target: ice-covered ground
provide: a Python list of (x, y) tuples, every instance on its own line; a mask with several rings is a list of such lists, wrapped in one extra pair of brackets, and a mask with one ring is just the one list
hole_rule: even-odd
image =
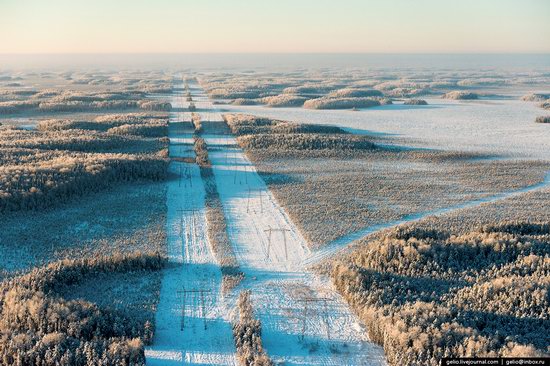
[[(146, 349), (147, 365), (235, 365), (235, 350), (229, 316), (224, 300), (221, 295), (221, 272), (210, 250), (207, 239), (204, 200), (204, 188), (198, 166), (173, 160), (168, 167), (172, 176), (168, 183), (167, 200), (167, 238), (169, 262), (162, 281), (160, 299), (156, 316), (156, 329), (153, 345)], [(194, 156), (193, 147), (192, 130), (183, 130), (175, 124), (189, 117), (180, 111), (184, 104), (181, 89), (182, 85), (176, 85), (180, 88), (175, 94), (171, 102), (176, 109), (170, 116), (170, 158)], [(192, 291), (205, 290), (202, 294), (198, 292), (183, 293), (184, 290)]]
[[(328, 283), (305, 270), (301, 264), (310, 253), (305, 241), (284, 211), (275, 200), (253, 166), (236, 143), (234, 137), (226, 135), (203, 135), (209, 147), (209, 154), (229, 231), (229, 238), (237, 256), (241, 269), (245, 274), (245, 279), (238, 289), (251, 289), (254, 308), (262, 323), (262, 340), (267, 353), (277, 363), (288, 365), (385, 365), (383, 349), (368, 340), (359, 322), (341, 298)], [(191, 85), (195, 103), (204, 120), (223, 122), (220, 114), (216, 113), (206, 95), (196, 86)]]
[(246, 113), (291, 121), (307, 123), (337, 125), (358, 133), (372, 133), (384, 136), (402, 138), (409, 144), (426, 147), (456, 150), (477, 151), (510, 156), (548, 159), (550, 151), (550, 126), (533, 122), (536, 117), (549, 114), (534, 103), (512, 99), (485, 99), (474, 101), (458, 101), (435, 98), (427, 98), (428, 106), (412, 106), (400, 104), (389, 105), (356, 111), (344, 110), (312, 110), (301, 108), (271, 108), (263, 106), (242, 106), (222, 105), (225, 111)]

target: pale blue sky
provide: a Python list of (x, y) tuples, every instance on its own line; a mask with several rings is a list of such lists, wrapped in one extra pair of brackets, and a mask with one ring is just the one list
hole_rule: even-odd
[(27, 0), (0, 0), (0, 53), (35, 53), (192, 52), (428, 52), (488, 52), (525, 52), (550, 53), (550, 0), (272, 0)]

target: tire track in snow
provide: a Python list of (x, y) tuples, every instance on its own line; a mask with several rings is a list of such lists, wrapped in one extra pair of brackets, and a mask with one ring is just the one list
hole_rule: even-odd
[[(302, 262), (310, 253), (305, 241), (283, 210), (278, 204), (255, 169), (230, 135), (203, 135), (209, 148), (209, 154), (229, 231), (229, 236), (245, 279), (238, 288), (251, 288), (255, 311), (262, 322), (262, 339), (264, 347), (271, 358), (277, 363), (289, 365), (385, 365), (383, 350), (368, 340), (364, 330), (341, 297), (324, 281), (303, 269)], [(215, 112), (207, 96), (194, 84), (192, 88), (194, 102), (203, 118), (203, 127), (208, 123), (224, 123), (220, 114)], [(306, 311), (303, 300), (310, 297), (328, 298), (326, 309), (323, 302), (311, 303)], [(265, 230), (270, 229), (286, 229), (288, 260), (285, 254), (285, 240), (280, 232), (272, 232), (271, 241)], [(249, 198), (248, 187), (260, 193)]]
[[(204, 199), (205, 193), (198, 165), (172, 161), (168, 167), (173, 177), (168, 180), (167, 205), (167, 239), (169, 262), (168, 268), (164, 271), (159, 302), (156, 315), (156, 330), (152, 346), (146, 347), (146, 359), (148, 365), (236, 365), (236, 359), (231, 326), (228, 320), (228, 313), (221, 295), (221, 272), (210, 250), (207, 239), (206, 232)], [(176, 123), (189, 120), (189, 116), (181, 112), (171, 112), (169, 132), (170, 144), (170, 157), (194, 157), (192, 131), (183, 131)], [(184, 289), (205, 288), (212, 289), (210, 295), (206, 294), (204, 300), (204, 315), (201, 296), (188, 295), (184, 310), (184, 300), (180, 291)], [(172, 104), (177, 111), (184, 108), (182, 81), (175, 86)], [(188, 169), (191, 179), (180, 179), (180, 173)], [(185, 326), (182, 331), (182, 313), (184, 313)], [(206, 329), (203, 328), (206, 317)]]

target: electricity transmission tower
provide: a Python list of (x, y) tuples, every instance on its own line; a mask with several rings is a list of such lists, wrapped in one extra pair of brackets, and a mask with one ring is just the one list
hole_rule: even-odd
[(206, 311), (205, 294), (211, 293), (211, 289), (204, 288), (202, 287), (198, 289), (185, 289), (185, 287), (181, 290), (177, 290), (176, 294), (181, 297), (182, 302), (181, 315), (180, 330), (183, 331), (185, 327), (186, 308), (189, 299), (192, 305), (190, 307), (192, 315), (194, 315), (194, 310), (193, 305), (197, 303), (197, 296), (200, 303), (200, 316), (203, 320), (204, 329), (207, 330), (207, 320)]
[(329, 339), (331, 338), (331, 334), (329, 318), (328, 306), (328, 302), (335, 300), (328, 298), (305, 297), (296, 301), (303, 303), (302, 326), (301, 335), (301, 339), (303, 342), (307, 328), (307, 322), (309, 314), (308, 309), (309, 311), (309, 305), (317, 303), (318, 304), (323, 303), (324, 311), (322, 315), (324, 322), (326, 326), (327, 338)]
[(284, 247), (285, 251), (285, 259), (288, 260), (287, 244), (286, 233), (290, 231), (290, 229), (280, 229), (282, 228), (275, 229), (270, 227), (267, 229), (263, 231), (267, 233), (268, 233), (268, 241), (267, 254), (266, 259), (270, 259), (270, 255), (272, 240), (272, 233), (275, 232), (279, 232), (283, 234)]
[(260, 213), (263, 213), (263, 200), (262, 198), (263, 194), (263, 190), (259, 188), (256, 189), (248, 188), (247, 207), (247, 213), (248, 213), (250, 209), (250, 205), (252, 194), (252, 192), (257, 192), (259, 193), (260, 209)]
[(191, 169), (188, 165), (184, 166), (180, 165), (179, 168), (179, 187), (181, 187), (183, 181), (184, 187), (187, 187), (187, 182), (189, 182), (191, 188), (192, 186), (192, 176)]
[(237, 182), (237, 176), (239, 176), (239, 184), (242, 184), (243, 182), (242, 177), (244, 174), (244, 183), (248, 185), (248, 165), (243, 165), (244, 169), (244, 172), (242, 172), (238, 169), (237, 168), (238, 166), (236, 161), (236, 157), (235, 156), (234, 163), (235, 164), (234, 171), (234, 184), (238, 183)]
[[(179, 209), (175, 211), (180, 215), (180, 234), (182, 246), (182, 257), (184, 258), (184, 262), (188, 262), (190, 257), (188, 245), (186, 245), (186, 241), (190, 244), (192, 232), (196, 226), (196, 211), (195, 207), (190, 209)], [(190, 213), (190, 220), (185, 220), (185, 230), (184, 227), (184, 217), (186, 213)]]

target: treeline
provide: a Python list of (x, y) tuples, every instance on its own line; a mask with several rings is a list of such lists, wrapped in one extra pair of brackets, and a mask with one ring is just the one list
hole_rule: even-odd
[[(280, 94), (280, 95), (265, 97), (259, 100), (263, 103), (270, 107), (302, 107), (307, 100), (307, 97), (302, 96), (298, 95), (288, 94)], [(241, 105), (247, 103), (241, 102)]]
[(195, 134), (201, 134), (202, 132), (202, 123), (200, 115), (197, 113), (192, 113), (191, 116), (191, 121), (194, 127)]
[(214, 99), (239, 99), (237, 98), (250, 99), (260, 98), (266, 96), (267, 96), (265, 91), (259, 90), (253, 90), (246, 87), (230, 87), (226, 88), (221, 88), (207, 89), (207, 92), (210, 97)]
[(376, 97), (382, 97), (385, 95), (379, 90), (371, 89), (349, 88), (345, 88), (343, 89), (339, 89), (332, 92), (327, 95), (328, 97), (335, 98), (355, 98)]
[(129, 318), (123, 313), (100, 308), (95, 304), (82, 300), (65, 300), (57, 294), (65, 286), (78, 283), (90, 277), (102, 273), (119, 273), (137, 271), (158, 271), (165, 265), (165, 259), (158, 254), (132, 253), (134, 254), (119, 254), (109, 257), (97, 257), (92, 259), (64, 260), (34, 270), (27, 274), (0, 283), (0, 363), (4, 365), (71, 366), (104, 365), (145, 365), (144, 344), (151, 343), (154, 332), (154, 323), (149, 319), (141, 319)]
[[(24, 140), (28, 147), (36, 147), (54, 149), (60, 149), (81, 150), (86, 148), (93, 152), (103, 152), (109, 149), (114, 149), (122, 152), (137, 151), (147, 152), (167, 148), (168, 118), (166, 114), (129, 113), (131, 114), (111, 114), (98, 117), (91, 121), (86, 121), (66, 119), (54, 119), (40, 121), (37, 126), (37, 131), (31, 131), (11, 130), (16, 141), (4, 142), (21, 148)], [(91, 146), (84, 146), (85, 142), (89, 142)], [(71, 141), (74, 146), (66, 143)], [(10, 131), (5, 131), (1, 134), (6, 134)]]
[(270, 366), (274, 365), (273, 361), (268, 356), (262, 346), (261, 333), (261, 321), (255, 318), (251, 300), (251, 292), (249, 290), (240, 292), (237, 305), (238, 309), (238, 319), (233, 325), (233, 332), (236, 348), (236, 352), (239, 363), (243, 366)]
[(322, 98), (310, 99), (303, 104), (304, 108), (315, 109), (342, 109), (365, 108), (380, 106), (381, 104), (380, 100), (369, 97), (346, 97), (342, 98), (336, 97), (320, 97)]
[(404, 101), (404, 105), (425, 105), (429, 104), (425, 101), (427, 100), (419, 99), (408, 99)]
[(10, 101), (0, 102), (0, 115), (5, 114), (14, 114), (23, 112), (31, 110), (38, 108), (40, 102), (36, 101), (31, 101), (26, 100), (24, 101)]
[(0, 102), (0, 114), (15, 114), (28, 111), (41, 112), (90, 112), (114, 110), (135, 109), (139, 109), (153, 111), (171, 111), (171, 104), (166, 102), (158, 102), (145, 100), (135, 101), (129, 100), (101, 101), (85, 102), (87, 101), (56, 101), (40, 102), (31, 100), (29, 101), (20, 101)]
[(204, 139), (195, 135), (194, 138), (194, 149), (196, 157), (196, 162), (199, 166), (200, 167), (209, 167), (210, 165), (210, 161), (208, 155), (207, 147), (206, 143)]
[(109, 114), (101, 115), (90, 121), (83, 120), (63, 119), (55, 119), (43, 120), (38, 123), (37, 129), (41, 131), (55, 131), (79, 129), (86, 130), (104, 131), (105, 132), (113, 128), (128, 125), (157, 125), (161, 124), (168, 125), (168, 114), (164, 113), (154, 113), (143, 112), (139, 113)]
[[(221, 99), (225, 102), (231, 101), (232, 104), (247, 105), (263, 103), (274, 106), (299, 106), (303, 104), (302, 99), (323, 98), (315, 102), (308, 102), (326, 108), (331, 104), (341, 108), (361, 108), (354, 103), (330, 101), (331, 99), (346, 98), (368, 98), (379, 99), (383, 105), (393, 98), (415, 98), (425, 95), (441, 95), (442, 93), (455, 91), (468, 93), (483, 88), (506, 85), (528, 85), (531, 89), (535, 85), (547, 85), (548, 76), (542, 74), (525, 76), (520, 74), (508, 75), (488, 73), (484, 76), (470, 73), (463, 73), (459, 75), (440, 70), (436, 74), (424, 75), (414, 73), (400, 75), (385, 71), (365, 73), (360, 71), (321, 73), (298, 72), (278, 73), (267, 72), (263, 73), (243, 73), (210, 75), (201, 77), (201, 84), (212, 99)], [(542, 102), (547, 94), (535, 94), (534, 100)], [(284, 94), (291, 95), (288, 99), (283, 98)]]
[(250, 150), (259, 149), (296, 150), (370, 150), (377, 147), (368, 136), (348, 134), (339, 127), (293, 123), (246, 115), (237, 114), (235, 115), (225, 115), (224, 118), (232, 133), (238, 136), (237, 141), (242, 148)]
[(335, 126), (307, 124), (303, 124), (277, 120), (250, 115), (240, 114), (227, 114), (223, 116), (225, 121), (229, 126), (232, 133), (238, 136), (253, 134), (277, 134), (300, 133), (338, 134), (348, 134), (345, 130)]
[(129, 181), (140, 179), (160, 180), (166, 178), (167, 164), (167, 158), (156, 156), (125, 154), (83, 154), (75, 157), (66, 156), (44, 161), (37, 164), (23, 164), (4, 166), (0, 166), (0, 212), (30, 209), (39, 209), (68, 201), (71, 197), (107, 188), (118, 182)]
[(96, 153), (137, 151), (147, 151), (153, 149), (158, 149), (161, 145), (155, 140), (145, 140), (138, 137), (128, 136), (112, 133), (105, 133), (97, 131), (75, 130), (51, 131), (39, 131), (0, 129), (0, 148), (5, 149), (37, 149), (45, 151), (50, 150), (63, 150)]
[(439, 230), (426, 230), (412, 226), (400, 227), (377, 239), (363, 242), (352, 254), (337, 262), (332, 271), (332, 279), (337, 289), (347, 300), (367, 327), (370, 338), (383, 346), (390, 365), (437, 365), (442, 357), (548, 356), (550, 340), (549, 290), (550, 270), (550, 223), (508, 222), (489, 226), (461, 235)]
[(167, 102), (149, 100), (146, 100), (142, 101), (138, 101), (138, 107), (143, 110), (154, 111), (171, 111), (172, 108), (171, 103)]
[(171, 111), (171, 104), (165, 101), (145, 99), (145, 93), (136, 91), (87, 93), (79, 92), (62, 92), (53, 90), (23, 94), (17, 93), (13, 91), (11, 96), (5, 94), (0, 103), (0, 114), (15, 114), (23, 112), (42, 112), (46, 113), (63, 112), (89, 112), (113, 110), (136, 109), (140, 109), (150, 111)]
[(145, 137), (162, 137), (167, 136), (168, 132), (168, 124), (164, 121), (160, 121), (158, 122), (150, 122), (146, 124), (127, 124), (111, 128), (107, 132), (112, 134), (119, 135), (133, 135)]
[(91, 111), (117, 109), (127, 109), (138, 108), (138, 104), (137, 101), (118, 100), (116, 101), (94, 101), (90, 102), (84, 101), (56, 101), (40, 102), (38, 106), (38, 111), (45, 112), (72, 112)]
[(476, 93), (465, 91), (452, 91), (447, 93), (442, 96), (443, 99), (464, 100), (474, 100), (479, 98), (479, 95)]
[(282, 136), (278, 134), (246, 135), (238, 138), (239, 145), (245, 149), (267, 149), (290, 150), (324, 150), (328, 149), (333, 150), (370, 150), (375, 148), (375, 144), (368, 138), (356, 135), (347, 135), (307, 134), (293, 133)]
[[(252, 105), (256, 105), (258, 104), (258, 100), (256, 99), (252, 99), (238, 98), (231, 101), (232, 106), (233, 105), (237, 105), (244, 106), (248, 105), (248, 106)], [(222, 102), (217, 101), (213, 101), (214, 104), (220, 103)], [(265, 98), (269, 98), (271, 97), (267, 97)]]
[(208, 239), (214, 254), (220, 266), (223, 278), (222, 283), (222, 291), (227, 292), (238, 285), (244, 277), (243, 273), (240, 269), (237, 259), (232, 246), (229, 240), (227, 225), (220, 197), (216, 186), (216, 182), (210, 160), (208, 159), (207, 146), (204, 139), (195, 136), (195, 151), (198, 151), (196, 159), (199, 166), (201, 176), (205, 189), (205, 201)]

